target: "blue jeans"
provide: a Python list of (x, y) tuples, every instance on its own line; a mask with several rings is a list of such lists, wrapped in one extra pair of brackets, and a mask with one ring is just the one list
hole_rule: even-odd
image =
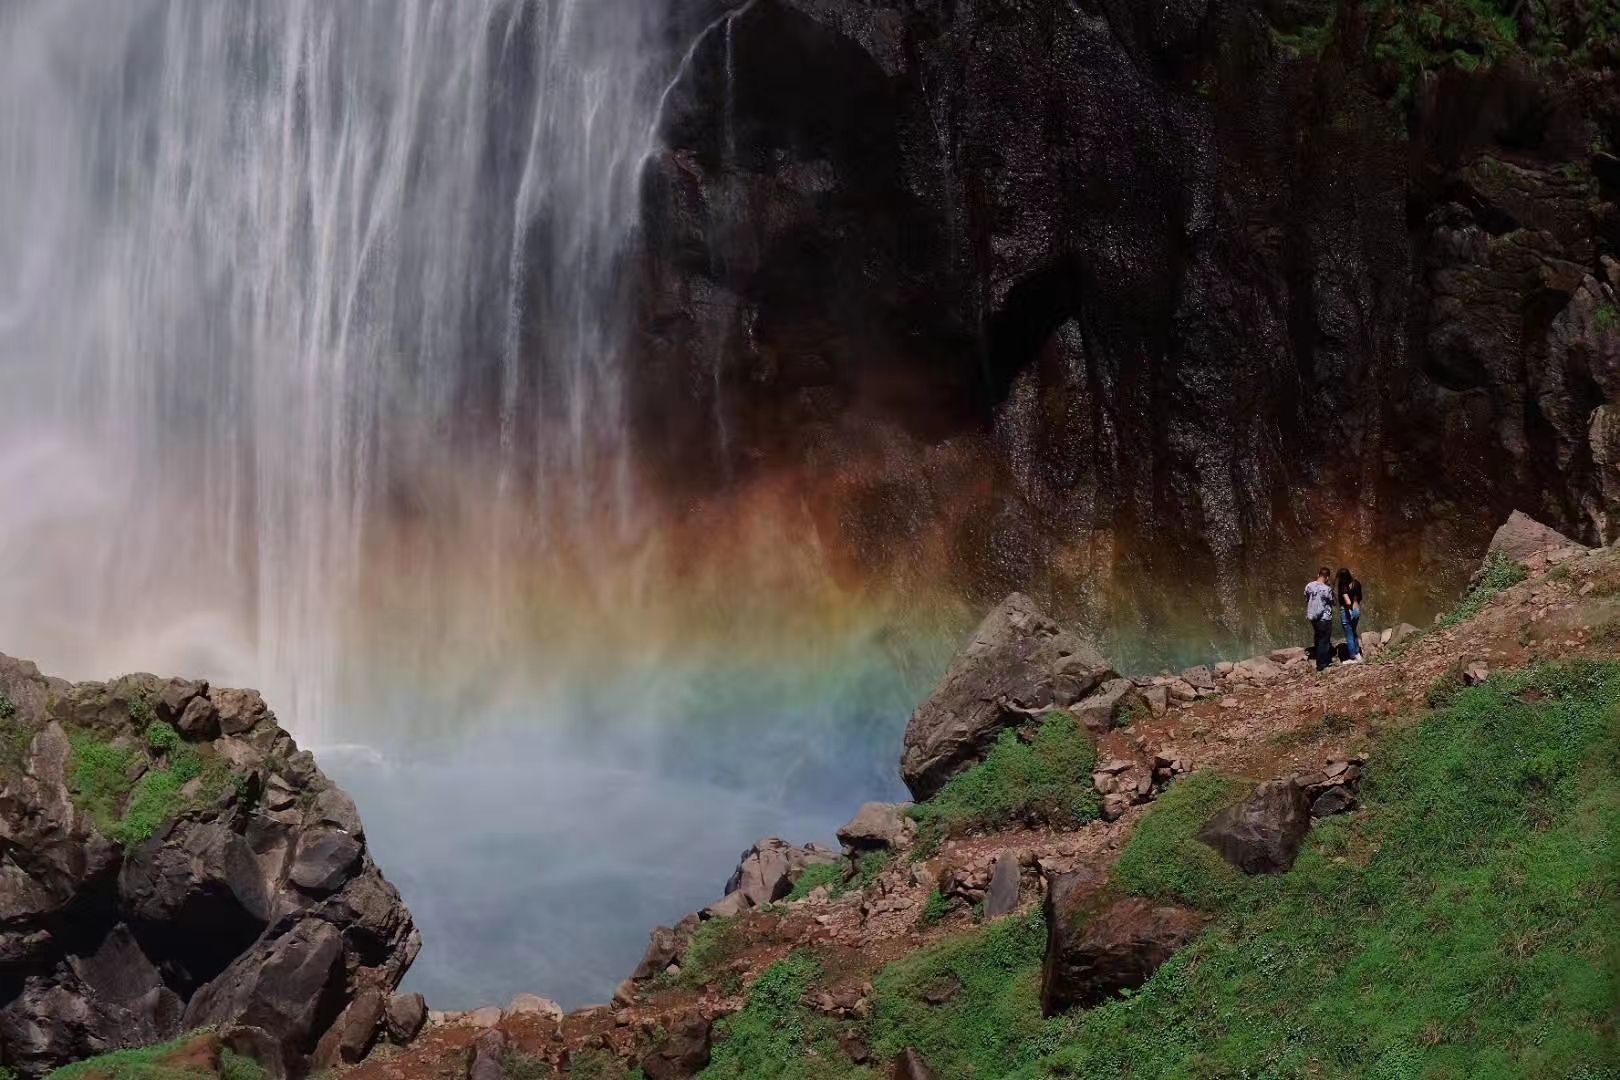
[(1359, 622), (1360, 614), (1359, 610), (1344, 608), (1341, 612), (1341, 617), (1346, 636), (1347, 650), (1349, 658), (1358, 658), (1361, 654), (1357, 627)]

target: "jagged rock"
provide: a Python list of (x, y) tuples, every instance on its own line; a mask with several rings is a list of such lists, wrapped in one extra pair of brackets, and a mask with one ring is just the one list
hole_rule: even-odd
[(1357, 806), (1357, 798), (1347, 787), (1338, 785), (1327, 788), (1315, 797), (1310, 806), (1310, 815), (1316, 818), (1336, 815), (1348, 812)]
[(1168, 696), (1171, 700), (1181, 703), (1189, 703), (1198, 699), (1198, 690), (1184, 680), (1178, 679), (1169, 684), (1166, 688)]
[(966, 647), (956, 657), (944, 680), (913, 714), (906, 729), (901, 767), (902, 778), (917, 799), (930, 798), (951, 778), (983, 758), (1004, 728), (1023, 724), (1033, 712), (1069, 706), (1115, 675), (1108, 662), (1089, 641), (1058, 626), (1028, 597), (1015, 592), (985, 618)]
[(1216, 815), (1199, 834), (1199, 840), (1215, 848), (1229, 863), (1248, 874), (1285, 872), (1291, 868), (1310, 826), (1310, 809), (1305, 793), (1292, 779), (1263, 783), (1247, 800)]
[[(1273, 658), (1255, 657), (1240, 662), (1235, 670), (1249, 680), (1263, 685), (1275, 680), (1283, 675), (1283, 666)], [(1291, 655), (1290, 659), (1303, 658), (1303, 650), (1279, 650), (1282, 652), (1299, 655)]]
[(1385, 632), (1384, 644), (1388, 646), (1394, 646), (1421, 633), (1419, 628), (1408, 623), (1403, 622)]
[(985, 918), (994, 919), (1014, 913), (1019, 905), (1021, 886), (1021, 869), (1018, 852), (1004, 849), (997, 857), (985, 900)]
[(393, 1044), (403, 1046), (414, 1040), (426, 1024), (427, 1012), (425, 1000), (420, 993), (396, 993), (389, 997), (384, 1016), (387, 1039)]
[(1585, 550), (1585, 546), (1515, 509), (1507, 520), (1494, 534), (1487, 549), (1486, 557), (1499, 556), (1514, 562), (1525, 563), (1535, 554), (1553, 551)]
[(356, 995), (321, 1039), (311, 1060), (312, 1070), (317, 1071), (356, 1063), (364, 1058), (378, 1037), (386, 1008), (386, 998), (380, 991), (368, 988)]
[(802, 848), (793, 846), (778, 838), (764, 838), (742, 854), (739, 864), (725, 887), (725, 896), (740, 895), (748, 906), (759, 906), (779, 900), (788, 895), (808, 865), (834, 863), (838, 857), (836, 853), (813, 844)]
[(654, 978), (682, 959), (688, 939), (674, 928), (658, 926), (651, 932), (649, 945), (642, 959), (632, 974), (631, 979), (638, 982)]
[(492, 1027), (478, 1036), (474, 1042), (467, 1075), (468, 1080), (507, 1080), (504, 1063), (507, 1046), (506, 1036), (499, 1030)]
[(692, 1010), (673, 1026), (668, 1036), (660, 1046), (641, 1060), (640, 1067), (649, 1080), (686, 1080), (697, 1075), (710, 1064), (712, 1037), (711, 1025), (700, 1012)]
[(1217, 688), (1215, 676), (1209, 667), (1201, 665), (1185, 670), (1181, 675), (1182, 680), (1199, 692), (1214, 692)]
[(896, 1058), (892, 1073), (892, 1080), (936, 1080), (936, 1075), (919, 1054), (915, 1050), (907, 1048)]
[[(34, 735), (21, 768), (0, 759), (0, 946), (10, 978), (0, 980), (0, 1035), (9, 1065), (30, 1077), (96, 1052), (163, 1041), (189, 1026), (211, 1024), (243, 1043), (275, 1047), (254, 1052), (273, 1075), (302, 1074), (324, 1036), (340, 1057), (414, 959), (420, 943), (408, 912), (368, 856), (353, 804), (309, 762), (296, 778), (280, 778), (290, 807), (275, 810), (263, 768), (267, 752), (293, 757), (297, 749), (256, 693), (143, 675), (77, 686), (43, 678), (33, 665), (0, 657), (0, 689), (18, 708), (17, 722)], [(73, 763), (68, 728), (122, 750), (130, 759), (129, 782), (156, 765), (144, 727), (154, 715), (174, 724), (189, 751), (231, 770), (230, 782), (209, 786), (196, 779), (180, 788), (182, 814), (126, 847), (103, 834), (96, 818), (76, 808), (65, 784)], [(74, 925), (72, 935), (51, 932), (62, 919)]]
[(1071, 707), (1070, 711), (1086, 728), (1096, 734), (1102, 734), (1111, 729), (1119, 718), (1132, 708), (1146, 705), (1146, 701), (1131, 681), (1126, 679), (1110, 679), (1102, 684), (1098, 689)]
[(1042, 971), (1042, 1006), (1044, 1015), (1051, 1016), (1075, 1007), (1091, 1007), (1126, 989), (1139, 988), (1169, 958), (1195, 938), (1202, 929), (1205, 918), (1186, 908), (1164, 905), (1133, 897), (1118, 900), (1091, 918), (1089, 908), (1097, 887), (1091, 878), (1060, 887), (1061, 878), (1054, 882), (1048, 897), (1048, 943)]
[(916, 834), (916, 824), (905, 812), (913, 804), (869, 802), (863, 805), (852, 820), (837, 831), (838, 840), (850, 853), (903, 847), (909, 844)]
[(1169, 697), (1167, 688), (1163, 686), (1152, 686), (1142, 691), (1143, 697), (1153, 717), (1158, 718), (1163, 717), (1168, 709)]
[(734, 917), (743, 913), (753, 906), (746, 896), (739, 890), (728, 893), (719, 901), (703, 909), (700, 914), (703, 919), (717, 919)]
[(222, 1046), (257, 1063), (274, 1080), (287, 1080), (288, 1074), (280, 1043), (261, 1028), (238, 1024), (231, 1024), (220, 1029), (219, 1038)]
[(1464, 668), (1461, 677), (1464, 686), (1474, 686), (1482, 684), (1489, 679), (1489, 668), (1483, 661), (1473, 661)]

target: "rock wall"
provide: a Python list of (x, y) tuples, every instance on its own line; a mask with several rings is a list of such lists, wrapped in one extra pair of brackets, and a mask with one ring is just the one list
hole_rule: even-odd
[(274, 1074), (301, 1076), (328, 1030), (354, 1027), (352, 1011), (382, 1001), (398, 983), (421, 947), (411, 916), (372, 861), (356, 806), (280, 728), (258, 693), (145, 675), (77, 685), (41, 676), (34, 664), (0, 656), (0, 1064), (32, 1077), (92, 1054), (159, 1041), (196, 1026), (215, 1025), (225, 1043), (270, 1064)]
[(1027, 587), (1069, 614), (1181, 604), (1140, 587), (1189, 577), (1212, 584), (1193, 603), (1232, 626), (1267, 604), (1261, 584), (1300, 542), (1331, 534), (1339, 550), (1442, 592), (1458, 586), (1494, 523), (1518, 507), (1590, 542), (1620, 536), (1620, 306), (1620, 238), (1616, 29), (1600, 5), (1521, 3), (1515, 45), (1476, 25), (1424, 39), (1413, 11), (1433, 7), (1448, 21), (1469, 5), (1348, 0), (1084, 0), (1068, 3), (914, 0), (756, 0), (731, 6), (700, 41), (666, 102), (663, 151), (646, 175), (637, 430), (676, 501), (776, 468), (844, 480), (820, 486), (819, 518), (867, 573), (906, 568), (931, 524), (945, 523), (944, 566), (960, 590), (985, 603)]

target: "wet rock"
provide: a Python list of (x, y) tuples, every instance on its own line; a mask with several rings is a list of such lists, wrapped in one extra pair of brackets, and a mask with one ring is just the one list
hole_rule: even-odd
[(918, 800), (931, 797), (950, 779), (984, 757), (1003, 729), (1020, 725), (1043, 710), (1071, 705), (1115, 675), (1107, 661), (1088, 640), (1068, 631), (1046, 616), (1030, 597), (1014, 593), (985, 618), (966, 647), (958, 654), (944, 680), (914, 713), (906, 729), (901, 767), (902, 778)]
[(641, 1060), (640, 1067), (649, 1080), (689, 1080), (707, 1067), (711, 1060), (712, 1031), (710, 1023), (694, 1009), (673, 1025), (668, 1037), (656, 1049)]
[(1199, 834), (1198, 839), (1216, 849), (1227, 861), (1247, 874), (1286, 872), (1293, 864), (1310, 826), (1309, 804), (1304, 791), (1290, 779), (1264, 783), (1245, 801), (1215, 816)]
[(1042, 971), (1042, 1009), (1050, 1017), (1071, 1008), (1095, 1006), (1123, 990), (1138, 988), (1175, 953), (1196, 938), (1203, 928), (1204, 918), (1191, 910), (1132, 897), (1116, 901), (1089, 919), (1083, 902), (1061, 897), (1058, 908), (1049, 917), (1048, 944)]
[[(307, 769), (266, 789), (265, 750), (294, 746), (255, 693), (140, 675), (105, 684), (68, 684), (43, 678), (34, 667), (0, 657), (0, 686), (35, 730), (26, 770), (13, 774), (0, 762), (0, 832), (7, 848), (0, 878), (0, 945), (9, 977), (0, 980), (0, 1042), (6, 1045), (7, 1064), (29, 1077), (93, 1053), (170, 1039), (185, 1027), (207, 1024), (277, 1048), (264, 1062), (272, 1074), (303, 1073), (324, 1037), (340, 1058), (371, 1009), (398, 983), (421, 946), (409, 913), (367, 855), (353, 804), (308, 761)], [(94, 818), (76, 809), (65, 784), (71, 749), (58, 716), (133, 754), (133, 776), (150, 766), (143, 701), (189, 740), (212, 738), (217, 760), (234, 775), (217, 793), (195, 779), (180, 789), (187, 811), (127, 848), (101, 834)], [(352, 836), (325, 820), (305, 820), (296, 806), (332, 807)], [(222, 701), (238, 734), (216, 737), (214, 710)], [(72, 935), (51, 932), (64, 919), (74, 927)], [(268, 807), (284, 795), (287, 809)]]
[(837, 831), (837, 837), (846, 850), (852, 853), (903, 847), (908, 845), (916, 833), (916, 824), (905, 814), (912, 804), (869, 802), (863, 805), (852, 820)]

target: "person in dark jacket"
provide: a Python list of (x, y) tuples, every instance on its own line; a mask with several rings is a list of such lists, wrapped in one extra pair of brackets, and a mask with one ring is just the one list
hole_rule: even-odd
[(1341, 568), (1338, 574), (1336, 598), (1346, 637), (1348, 663), (1361, 663), (1358, 625), (1361, 614), (1362, 594), (1362, 585), (1347, 568)]

